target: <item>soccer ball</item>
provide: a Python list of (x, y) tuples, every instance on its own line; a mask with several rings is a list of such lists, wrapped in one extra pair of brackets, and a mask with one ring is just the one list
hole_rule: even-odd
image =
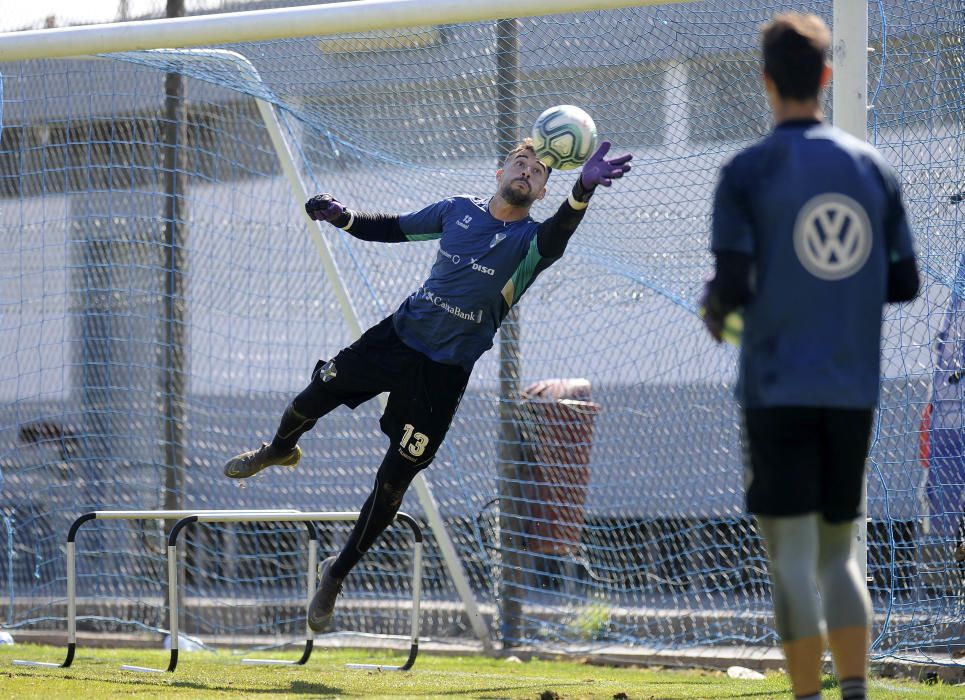
[(592, 118), (581, 108), (571, 105), (558, 105), (545, 110), (536, 120), (532, 129), (532, 137), (534, 149), (539, 160), (548, 167), (563, 170), (573, 169), (583, 164), (589, 157), (595, 148), (597, 140), (597, 130)]

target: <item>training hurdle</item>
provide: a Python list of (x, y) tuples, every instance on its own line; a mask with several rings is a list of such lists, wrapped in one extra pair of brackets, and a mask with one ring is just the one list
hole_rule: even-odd
[[(168, 536), (167, 552), (170, 658), (166, 670), (122, 664), (124, 670), (144, 672), (172, 672), (177, 668), (179, 635), (177, 540), (181, 530), (193, 523), (266, 522), (304, 522), (309, 535), (308, 569), (306, 579), (306, 607), (314, 593), (317, 579), (317, 531), (314, 522), (356, 521), (359, 516), (359, 512), (303, 512), (295, 510), (213, 510), (155, 511), (98, 511), (86, 513), (75, 520), (68, 533), (66, 550), (67, 560), (68, 643), (66, 660), (61, 664), (26, 660), (13, 660), (14, 665), (67, 668), (73, 663), (76, 647), (76, 560), (75, 541), (77, 532), (84, 523), (97, 519), (126, 520), (146, 520), (150, 519), (177, 520)], [(419, 612), (421, 597), (421, 579), (423, 538), (420, 526), (410, 515), (401, 512), (396, 515), (396, 521), (405, 523), (413, 530), (413, 595), (411, 615), (411, 631), (409, 657), (399, 666), (372, 664), (346, 664), (348, 668), (404, 671), (412, 667), (418, 654)], [(306, 640), (302, 656), (296, 660), (242, 659), (244, 664), (287, 665), (305, 665), (312, 652), (315, 638), (306, 620)]]
[[(197, 509), (199, 510), (141, 510), (119, 511), (94, 511), (83, 514), (74, 521), (68, 531), (66, 543), (67, 585), (67, 648), (66, 657), (63, 663), (55, 663), (26, 660), (13, 660), (13, 665), (67, 668), (73, 663), (76, 647), (76, 535), (82, 525), (93, 520), (180, 520), (188, 516), (199, 514), (214, 514), (233, 513), (239, 511)], [(242, 511), (264, 513), (294, 513), (301, 512), (294, 509), (276, 509), (271, 510)]]

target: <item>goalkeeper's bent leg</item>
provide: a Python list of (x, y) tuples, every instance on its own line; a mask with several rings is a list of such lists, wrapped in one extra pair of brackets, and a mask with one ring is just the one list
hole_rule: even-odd
[(280, 451), (289, 451), (293, 449), (302, 435), (312, 429), (320, 418), (333, 410), (345, 401), (345, 397), (330, 380), (337, 375), (333, 372), (326, 372), (326, 368), (334, 367), (334, 360), (327, 363), (319, 361), (314, 368), (310, 384), (286, 407), (275, 435), (271, 443), (273, 448)]
[(401, 456), (396, 448), (392, 445), (385, 456), (376, 476), (374, 487), (361, 509), (359, 517), (352, 532), (331, 568), (332, 575), (340, 579), (345, 577), (369, 549), (377, 538), (393, 521), (400, 508), (404, 495), (415, 476), (433, 460), (432, 455), (415, 465)]
[(301, 436), (313, 428), (317, 422), (317, 418), (311, 418), (298, 412), (295, 401), (291, 402), (285, 409), (278, 428), (271, 444), (273, 448), (280, 450), (290, 450), (294, 448)]

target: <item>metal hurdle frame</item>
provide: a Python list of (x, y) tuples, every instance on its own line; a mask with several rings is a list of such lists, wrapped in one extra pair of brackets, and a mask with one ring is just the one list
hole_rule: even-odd
[[(306, 580), (306, 606), (313, 596), (317, 580), (317, 531), (313, 522), (354, 521), (360, 516), (359, 512), (303, 512), (293, 509), (273, 510), (168, 510), (94, 511), (83, 514), (74, 521), (68, 532), (66, 543), (67, 573), (67, 615), (68, 637), (66, 657), (62, 664), (29, 660), (13, 660), (13, 665), (55, 668), (67, 668), (72, 665), (76, 649), (76, 535), (82, 525), (93, 520), (177, 520), (168, 537), (167, 558), (170, 617), (171, 656), (166, 670), (122, 664), (121, 669), (142, 672), (173, 672), (177, 667), (179, 638), (178, 617), (177, 538), (183, 528), (194, 522), (304, 522), (309, 533), (308, 570)], [(423, 537), (421, 528), (412, 516), (400, 511), (394, 519), (408, 525), (413, 530), (413, 600), (411, 614), (411, 632), (409, 656), (403, 664), (398, 666), (374, 664), (346, 664), (346, 668), (391, 671), (404, 671), (412, 668), (418, 653), (419, 613), (421, 590)], [(301, 657), (294, 661), (248, 658), (242, 660), (242, 664), (281, 665), (304, 665), (310, 657), (314, 644), (314, 636), (306, 621), (306, 643)]]
[[(154, 673), (174, 672), (178, 662), (178, 608), (177, 539), (182, 529), (193, 523), (263, 522), (304, 522), (308, 528), (310, 541), (306, 607), (314, 592), (317, 575), (316, 566), (317, 532), (313, 522), (333, 522), (356, 521), (361, 514), (357, 512), (276, 512), (272, 513), (248, 511), (225, 512), (219, 513), (200, 513), (188, 515), (179, 520), (172, 528), (168, 538), (167, 555), (171, 645), (169, 662), (166, 669), (122, 665), (123, 670)], [(406, 661), (400, 665), (362, 664), (346, 664), (346, 668), (388, 671), (406, 671), (412, 667), (418, 654), (419, 612), (421, 597), (421, 580), (423, 541), (421, 528), (412, 516), (399, 511), (394, 520), (406, 523), (412, 529), (414, 537), (413, 552), (413, 592), (411, 616), (411, 631), (409, 655)], [(305, 648), (301, 658), (296, 661), (261, 659), (243, 659), (241, 663), (271, 665), (302, 665), (306, 663), (313, 649), (314, 639), (312, 630), (308, 627), (306, 614), (306, 637)]]
[(67, 648), (65, 662), (56, 663), (27, 660), (13, 660), (13, 665), (58, 668), (68, 668), (73, 664), (76, 648), (76, 535), (81, 526), (90, 521), (97, 520), (179, 520), (192, 515), (208, 514), (257, 513), (261, 514), (292, 513), (300, 513), (295, 509), (251, 510), (247, 511), (198, 509), (194, 510), (142, 510), (120, 511), (95, 511), (86, 513), (78, 517), (72, 524), (68, 532), (66, 543), (67, 577)]

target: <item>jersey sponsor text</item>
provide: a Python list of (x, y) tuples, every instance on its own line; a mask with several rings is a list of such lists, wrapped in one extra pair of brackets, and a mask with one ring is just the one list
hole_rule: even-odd
[(457, 306), (451, 304), (444, 298), (423, 287), (420, 291), (421, 296), (437, 307), (458, 318), (476, 323), (482, 323), (483, 312), (482, 309), (474, 311), (466, 311)]

